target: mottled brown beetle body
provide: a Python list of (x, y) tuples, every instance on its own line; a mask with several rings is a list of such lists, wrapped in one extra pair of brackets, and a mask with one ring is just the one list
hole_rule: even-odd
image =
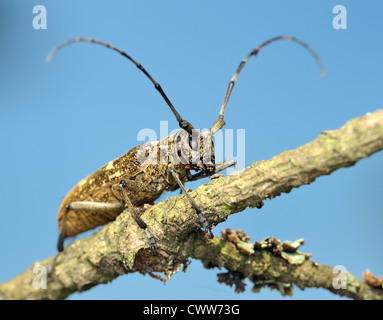
[[(179, 132), (160, 141), (156, 141), (137, 146), (118, 158), (110, 162), (92, 174), (80, 181), (66, 196), (63, 200), (58, 213), (59, 229), (62, 230), (62, 225), (65, 209), (70, 203), (80, 201), (121, 204), (123, 196), (119, 190), (119, 184), (121, 180), (138, 182), (139, 188), (135, 190), (127, 190), (129, 198), (134, 206), (139, 207), (145, 204), (152, 204), (161, 194), (164, 190), (171, 191), (178, 189), (178, 185), (168, 170), (170, 166), (175, 169), (183, 183), (194, 180), (188, 165), (193, 162), (182, 155), (192, 155), (192, 151), (187, 140), (188, 136), (184, 134), (185, 130)], [(76, 210), (76, 212), (69, 211), (67, 215), (65, 237), (74, 236), (114, 220), (126, 208), (116, 206), (115, 211), (99, 212), (91, 212), (87, 210)], [(200, 161), (207, 158), (208, 151), (213, 164), (215, 159), (212, 138), (206, 133), (201, 133), (200, 153)], [(142, 164), (139, 160), (139, 150), (154, 150), (149, 157), (146, 152), (146, 159)], [(204, 151), (203, 145), (208, 146)], [(210, 141), (210, 145), (204, 141)]]

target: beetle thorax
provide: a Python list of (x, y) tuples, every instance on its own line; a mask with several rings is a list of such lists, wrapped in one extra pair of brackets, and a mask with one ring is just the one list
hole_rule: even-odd
[[(188, 165), (194, 168), (198, 168), (203, 169), (209, 166), (214, 166), (215, 161), (214, 148), (212, 137), (209, 131), (201, 133), (197, 130), (193, 130), (193, 134), (189, 135), (186, 131), (182, 130), (171, 136), (168, 137), (168, 164), (181, 164)], [(163, 139), (161, 142), (166, 143)]]
[(210, 131), (202, 132), (193, 129), (193, 135), (189, 135), (185, 130), (180, 130), (180, 131), (163, 139), (160, 141), (150, 142), (143, 144), (137, 154), (138, 160), (142, 165), (149, 164), (160, 164), (168, 166), (184, 165), (194, 169), (198, 169), (205, 170), (210, 167), (214, 169), (215, 165), (214, 145)]

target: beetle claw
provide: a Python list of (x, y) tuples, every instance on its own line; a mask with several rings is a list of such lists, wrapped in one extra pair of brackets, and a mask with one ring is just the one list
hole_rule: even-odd
[(208, 239), (213, 239), (214, 237), (214, 235), (211, 230), (214, 229), (217, 224), (218, 223), (212, 223), (212, 224), (205, 228), (205, 237)]
[(211, 230), (218, 224), (215, 223), (209, 224), (207, 220), (203, 214), (201, 213), (198, 214), (200, 221), (201, 225), (205, 232), (205, 236), (207, 239), (211, 239), (215, 237), (214, 236)]

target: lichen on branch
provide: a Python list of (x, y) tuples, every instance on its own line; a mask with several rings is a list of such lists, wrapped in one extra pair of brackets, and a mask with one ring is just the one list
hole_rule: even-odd
[[(314, 287), (329, 290), (335, 294), (359, 300), (366, 299), (376, 299), (383, 300), (383, 289), (379, 280), (367, 271), (364, 280), (359, 279), (347, 271), (338, 278), (343, 282), (337, 285), (337, 278), (333, 267), (322, 265), (310, 259), (311, 255), (299, 251), (300, 246), (304, 243), (303, 239), (282, 242), (277, 238), (269, 237), (259, 242), (252, 243), (243, 231), (228, 229), (222, 232), (222, 237), (206, 242), (200, 241), (192, 255), (194, 259), (201, 260), (206, 268), (221, 267), (226, 268), (227, 272), (218, 274), (218, 282), (234, 286), (236, 294), (245, 291), (246, 285), (243, 280), (247, 277), (253, 284), (252, 292), (258, 293), (261, 289), (266, 287), (277, 290), (284, 296), (293, 296), (293, 284), (302, 289)], [(373, 286), (370, 279), (374, 279)]]

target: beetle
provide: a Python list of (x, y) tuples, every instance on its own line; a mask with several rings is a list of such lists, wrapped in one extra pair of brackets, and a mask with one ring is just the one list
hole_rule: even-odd
[[(266, 41), (251, 51), (247, 57), (242, 60), (228, 85), (227, 91), (217, 119), (209, 130), (202, 133), (194, 129), (191, 123), (183, 119), (172, 104), (160, 85), (146, 70), (143, 66), (126, 53), (110, 44), (91, 38), (77, 37), (64, 42), (54, 48), (45, 60), (49, 63), (59, 50), (65, 46), (78, 42), (89, 42), (104, 46), (116, 51), (132, 62), (151, 81), (174, 115), (181, 129), (179, 132), (160, 141), (150, 142), (135, 147), (120, 157), (110, 162), (75, 185), (62, 201), (58, 214), (59, 232), (57, 248), (60, 253), (64, 248), (64, 239), (92, 229), (114, 220), (125, 208), (129, 208), (134, 219), (147, 236), (150, 250), (152, 255), (156, 255), (156, 242), (149, 229), (138, 213), (136, 208), (148, 203), (152, 203), (166, 190), (173, 191), (180, 188), (184, 193), (192, 206), (195, 210), (207, 238), (213, 238), (212, 230), (215, 225), (208, 222), (202, 211), (190, 196), (184, 186), (186, 182), (194, 181), (206, 177), (211, 177), (216, 173), (236, 164), (233, 159), (215, 163), (213, 136), (225, 125), (224, 116), (228, 102), (238, 76), (246, 63), (252, 56), (256, 56), (261, 49), (269, 44), (279, 40), (286, 40), (294, 42), (304, 47), (316, 60), (324, 77), (325, 71), (321, 60), (314, 50), (304, 42), (297, 38), (289, 36), (279, 36)], [(192, 174), (191, 169), (198, 173)], [(53, 259), (51, 267), (55, 264)]]

